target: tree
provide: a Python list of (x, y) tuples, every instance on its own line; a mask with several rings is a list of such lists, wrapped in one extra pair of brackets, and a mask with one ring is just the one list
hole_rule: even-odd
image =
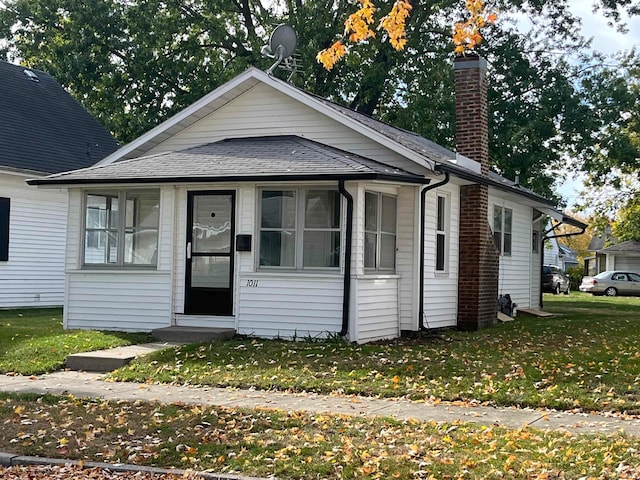
[[(355, 10), (348, 0), (281, 0), (278, 7), (265, 8), (259, 0), (137, 0), (96, 0), (88, 3), (77, 0), (3, 0), (6, 8), (0, 11), (0, 37), (6, 37), (5, 55), (10, 59), (22, 59), (28, 65), (49, 71), (122, 141), (131, 140), (251, 65), (266, 68), (272, 62), (258, 53), (270, 32), (277, 23), (289, 23), (298, 33), (304, 72), (293, 78), (297, 86), (403, 128), (409, 129), (449, 148), (454, 148), (452, 25), (469, 17), (463, 0), (412, 0), (410, 14), (406, 19), (406, 46), (398, 52), (379, 33), (354, 49), (330, 73), (314, 61), (316, 53), (336, 42), (336, 25), (342, 24)], [(572, 16), (565, 1), (527, 0), (496, 0), (500, 20), (484, 29), (485, 40), (476, 50), (490, 61), (490, 107), (491, 161), (495, 169), (509, 178), (519, 174), (521, 184), (545, 195), (553, 196), (554, 169), (566, 162), (566, 157), (578, 149), (576, 141), (588, 139), (602, 123), (581, 121), (590, 110), (575, 76), (583, 74), (563, 60), (562, 52), (580, 52), (587, 44), (578, 34), (577, 19)], [(533, 33), (522, 36), (513, 27), (515, 13), (535, 20)], [(382, 12), (389, 12), (395, 0), (375, 0)], [(609, 1), (600, 7), (612, 13), (619, 3)], [(594, 152), (585, 149), (584, 160)], [(628, 5), (628, 0), (619, 0), (620, 6)]]
[(617, 217), (612, 226), (612, 234), (621, 242), (629, 240), (633, 240), (640, 241), (640, 196), (636, 196), (627, 202), (617, 213)]

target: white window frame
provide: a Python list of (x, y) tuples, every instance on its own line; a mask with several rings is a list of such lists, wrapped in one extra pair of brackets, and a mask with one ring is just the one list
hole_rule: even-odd
[[(158, 223), (154, 226), (134, 227), (126, 228), (127, 195), (148, 194), (157, 194), (158, 208), (160, 208), (161, 196), (160, 189), (114, 189), (114, 190), (84, 191), (83, 196), (81, 243), (81, 264), (83, 268), (114, 269), (136, 269), (153, 270), (157, 269), (157, 261), (159, 246), (160, 214), (158, 214)], [(126, 247), (126, 234), (128, 229), (138, 231), (155, 231), (155, 244), (156, 248), (155, 261), (148, 263), (125, 263)], [(114, 262), (94, 263), (86, 263), (87, 233), (92, 232), (110, 232), (116, 232), (116, 258)], [(91, 227), (87, 225), (87, 214), (89, 207), (88, 200), (89, 196), (116, 198), (118, 206), (118, 216), (117, 225), (103, 228)]]
[[(494, 205), (492, 221), (493, 233), (494, 240), (501, 256), (511, 256), (513, 248), (513, 210), (499, 205)], [(497, 217), (496, 213), (499, 213), (499, 225), (495, 223)], [(504, 246), (508, 244), (508, 249)]]
[[(367, 261), (366, 254), (363, 262), (365, 273), (395, 273), (397, 266), (397, 257), (396, 253), (397, 247), (398, 203), (398, 199), (397, 195), (377, 191), (365, 190), (364, 205), (364, 212), (363, 217), (364, 223), (365, 245), (366, 243), (366, 234), (376, 234), (375, 261), (375, 266), (367, 266)], [(383, 201), (384, 197), (393, 198), (395, 203), (394, 219), (395, 223), (393, 232), (389, 231), (383, 230), (382, 219)], [(394, 237), (393, 267), (385, 267), (381, 265), (381, 258), (382, 240), (383, 236)], [(376, 230), (367, 230), (367, 224), (366, 197), (368, 194), (377, 196), (376, 226)]]
[(532, 253), (535, 254), (539, 254), (540, 250), (540, 231), (537, 229), (533, 229), (532, 232)]
[[(437, 194), (436, 198), (435, 235), (435, 264), (434, 266), (436, 273), (447, 273), (449, 270), (449, 263), (450, 255), (449, 251), (450, 245), (449, 237), (450, 227), (450, 196), (445, 194)], [(443, 245), (442, 258), (439, 259), (438, 239), (442, 239)], [(440, 269), (440, 263), (442, 264)]]
[[(256, 228), (257, 232), (257, 242), (256, 269), (263, 271), (271, 271), (275, 270), (284, 271), (339, 271), (343, 257), (343, 200), (337, 187), (328, 185), (309, 185), (302, 187), (283, 187), (279, 186), (269, 187), (262, 187), (258, 189), (256, 210), (257, 214)], [(294, 226), (290, 228), (283, 227), (279, 228), (270, 227), (262, 228), (263, 191), (284, 192), (293, 192), (296, 204)], [(307, 227), (305, 206), (307, 195), (311, 191), (325, 191), (337, 193), (339, 214), (338, 227), (320, 228)], [(338, 260), (336, 266), (304, 266), (304, 238), (306, 232), (323, 232), (338, 233)], [(262, 244), (262, 231), (286, 231), (291, 230), (295, 231), (294, 254), (294, 265), (262, 265), (260, 261)]]

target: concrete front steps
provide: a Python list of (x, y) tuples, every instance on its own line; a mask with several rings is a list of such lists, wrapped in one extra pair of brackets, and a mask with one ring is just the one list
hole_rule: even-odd
[(70, 370), (94, 372), (107, 372), (115, 370), (122, 367), (130, 362), (137, 357), (161, 350), (167, 349), (182, 344), (180, 343), (157, 342), (151, 343), (119, 347), (108, 349), (68, 355), (66, 359), (66, 368)]
[(185, 326), (172, 326), (153, 330), (151, 333), (152, 338), (157, 341), (187, 343), (202, 343), (216, 341), (222, 341), (229, 340), (236, 334), (235, 329), (229, 328), (192, 327)]
[(93, 372), (109, 372), (122, 367), (137, 357), (161, 350), (188, 343), (199, 343), (229, 340), (235, 335), (235, 330), (226, 328), (188, 327), (173, 326), (152, 330), (151, 335), (155, 342), (151, 343), (119, 347), (103, 350), (73, 354), (66, 357), (66, 368), (70, 370)]

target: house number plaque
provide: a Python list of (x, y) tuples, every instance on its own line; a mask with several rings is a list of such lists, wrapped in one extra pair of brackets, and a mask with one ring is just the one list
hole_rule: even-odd
[(247, 280), (246, 281), (246, 287), (254, 287), (252, 288), (258, 287), (259, 283), (260, 282), (256, 279), (249, 279)]

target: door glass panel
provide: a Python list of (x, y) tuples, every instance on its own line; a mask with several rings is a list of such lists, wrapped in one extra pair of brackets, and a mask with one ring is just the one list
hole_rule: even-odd
[(213, 257), (205, 256), (203, 257), (192, 257), (191, 287), (210, 288), (230, 288), (230, 257)]
[(202, 195), (193, 197), (193, 243), (192, 248), (194, 253), (229, 253), (231, 249), (231, 227), (232, 197), (229, 195)]

